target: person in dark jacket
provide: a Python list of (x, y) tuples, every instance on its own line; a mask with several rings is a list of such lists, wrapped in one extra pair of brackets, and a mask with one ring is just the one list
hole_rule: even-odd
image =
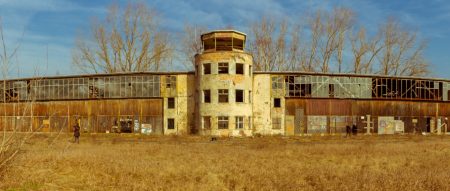
[(351, 136), (351, 128), (348, 124), (346, 127), (346, 137)]
[(75, 142), (79, 144), (80, 131), (80, 127), (77, 121), (76, 120), (74, 127), (73, 125), (74, 140), (74, 144)]

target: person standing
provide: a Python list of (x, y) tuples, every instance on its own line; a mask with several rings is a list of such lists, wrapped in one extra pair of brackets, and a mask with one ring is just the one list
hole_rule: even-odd
[(80, 127), (78, 123), (78, 121), (76, 121), (74, 126), (73, 127), (74, 139), (74, 143), (78, 143), (79, 144), (80, 131)]

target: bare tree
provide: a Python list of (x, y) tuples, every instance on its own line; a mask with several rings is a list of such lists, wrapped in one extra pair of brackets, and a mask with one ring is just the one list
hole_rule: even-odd
[(380, 61), (380, 69), (379, 73), (384, 75), (405, 76), (421, 76), (428, 73), (428, 63), (423, 56), (423, 52), (426, 47), (426, 42), (422, 41), (418, 42), (417, 33), (404, 29), (395, 19), (389, 18), (380, 29), (380, 32), (383, 36), (383, 49), (379, 59)]
[(183, 62), (186, 68), (193, 68), (195, 65), (195, 56), (196, 54), (200, 54), (202, 50), (202, 42), (199, 36), (205, 32), (206, 32), (206, 27), (198, 26), (192, 26), (186, 25), (184, 28), (184, 32), (182, 36), (182, 43), (181, 52), (184, 59)]
[(287, 24), (285, 20), (277, 24), (274, 20), (268, 19), (264, 17), (261, 21), (255, 22), (250, 26), (250, 30), (252, 34), (252, 39), (250, 42), (249, 51), (253, 54), (255, 70), (264, 71), (271, 71), (284, 69), (284, 65), (286, 60), (286, 46)]
[(91, 34), (90, 38), (80, 37), (76, 38), (76, 45), (72, 56), (73, 64), (78, 68), (86, 72), (103, 73), (128, 72), (135, 71), (159, 71), (163, 66), (163, 62), (169, 60), (172, 55), (172, 50), (167, 33), (163, 31), (159, 25), (159, 20), (154, 10), (150, 9), (144, 4), (128, 4), (125, 8), (121, 9), (117, 4), (110, 7), (107, 19), (102, 22), (93, 22), (91, 29)]

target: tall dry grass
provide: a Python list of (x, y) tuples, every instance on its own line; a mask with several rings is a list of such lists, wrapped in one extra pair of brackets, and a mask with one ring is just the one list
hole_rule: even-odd
[[(343, 137), (298, 137), (290, 138), (276, 137), (220, 139), (214, 142), (204, 137), (148, 137), (128, 135), (104, 135), (82, 136), (80, 145), (69, 143), (70, 135), (59, 136), (56, 142), (49, 146), (49, 141), (32, 141), (11, 165), (0, 174), (0, 189), (11, 190), (450, 190), (450, 137), (396, 136), (341, 138)], [(40, 135), (32, 138), (42, 140), (48, 139), (47, 135)]]

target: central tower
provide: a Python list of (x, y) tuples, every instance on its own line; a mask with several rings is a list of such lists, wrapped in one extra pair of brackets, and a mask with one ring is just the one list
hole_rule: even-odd
[(244, 51), (246, 38), (246, 34), (233, 30), (219, 30), (206, 33), (201, 35), (201, 40), (203, 45), (203, 49), (202, 53), (195, 56), (196, 71), (197, 107), (197, 128), (202, 135), (226, 136), (243, 136), (252, 134), (252, 79), (253, 75), (252, 68), (252, 56)]

